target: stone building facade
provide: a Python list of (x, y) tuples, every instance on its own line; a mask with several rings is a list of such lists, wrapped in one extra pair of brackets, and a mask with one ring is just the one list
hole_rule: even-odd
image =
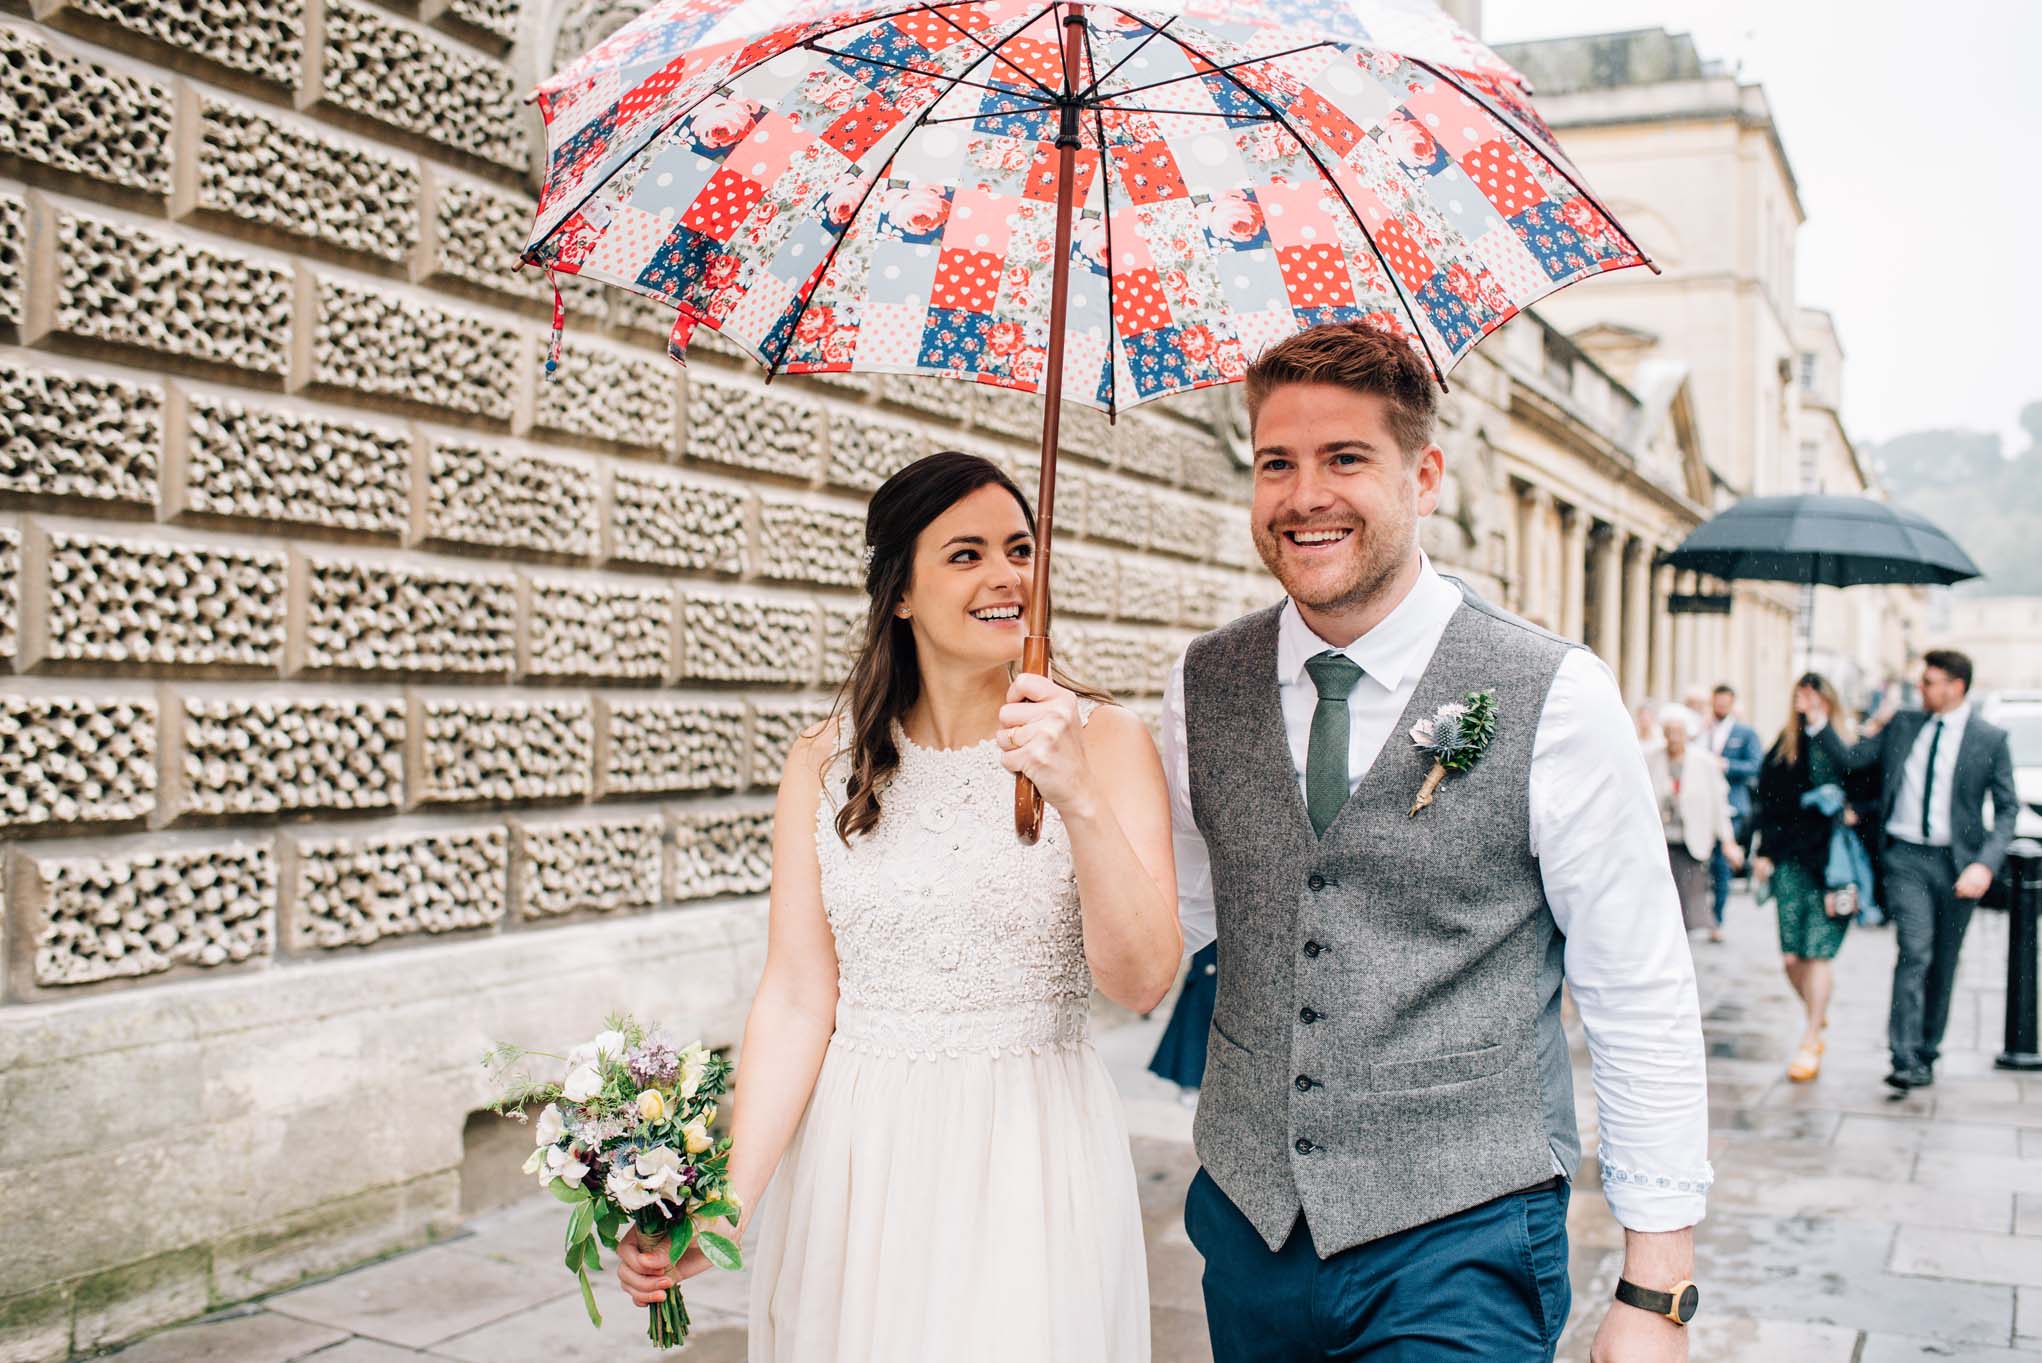
[[(1038, 407), (1002, 391), (906, 378), (761, 381), (711, 337), (685, 373), (664, 358), (664, 316), (619, 294), (572, 293), (561, 374), (540, 380), (551, 296), (511, 267), (532, 208), (540, 129), (518, 98), (540, 72), (627, 18), (629, 0), (0, 0), (0, 756), (0, 1360), (56, 1360), (443, 1233), (494, 1192), (505, 1161), (477, 1058), (494, 1039), (541, 1045), (584, 1035), (621, 1007), (722, 1045), (735, 1042), (762, 956), (773, 784), (790, 737), (824, 713), (863, 604), (857, 591), (862, 500), (890, 470), (936, 447), (982, 450), (1031, 484)], [(1424, 541), (1436, 560), (1497, 599), (1597, 648), (1634, 698), (1668, 695), (1724, 655), (1709, 623), (1664, 614), (1671, 579), (1654, 565), (1719, 496), (1691, 374), (1670, 337), (1635, 364), (1525, 316), (1458, 368), (1442, 423), (1449, 487)], [(1188, 637), (1275, 597), (1247, 536), (1244, 421), (1232, 390), (1103, 420), (1066, 417), (1056, 581), (1059, 659), (1152, 719), (1168, 667)], [(82, 1234), (110, 1198), (138, 1213)]]

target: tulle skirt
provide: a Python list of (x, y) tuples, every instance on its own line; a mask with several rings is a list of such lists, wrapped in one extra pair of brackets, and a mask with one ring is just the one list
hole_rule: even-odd
[(903, 1059), (831, 1044), (806, 1113), (761, 1204), (751, 1271), (749, 1363), (1148, 1363), (1150, 1352), (1146, 1260), (1132, 1160), (1118, 1093), (1093, 1048), (1082, 1042), (1028, 1053)]

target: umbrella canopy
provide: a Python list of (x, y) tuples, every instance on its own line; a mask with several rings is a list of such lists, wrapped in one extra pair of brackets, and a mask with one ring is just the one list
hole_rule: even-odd
[[(839, 0), (664, 0), (538, 88), (551, 156), (527, 260), (652, 296), (678, 310), (677, 353), (696, 324), (715, 328), (773, 372), (895, 372), (960, 378), (1042, 392), (1050, 339), (1060, 137), (1073, 148), (1075, 201), (1062, 392), (1110, 414), (1156, 397), (1238, 379), (1259, 350), (1313, 323), (1361, 320), (1412, 339), (1442, 377), (1484, 335), (1530, 302), (1580, 277), (1648, 262), (1584, 188), (1507, 65), (1424, 0), (1169, 0), (1133, 5), (1001, 0), (843, 7)], [(1078, 18), (1076, 69), (1064, 70), (1065, 31)]]
[(1980, 576), (1980, 570), (1957, 542), (1922, 515), (1863, 497), (1806, 494), (1744, 499), (1701, 525), (1660, 561), (1677, 569), (1692, 570), (1725, 580), (1756, 579), (1842, 587), (1871, 584), (1949, 584)]
[[(548, 129), (549, 163), (526, 261), (637, 291), (677, 310), (668, 351), (680, 359), (696, 326), (716, 329), (774, 373), (879, 372), (953, 377), (1043, 394), (1044, 414), (1024, 671), (1045, 675), (1057, 440), (1063, 394), (1111, 415), (1145, 400), (1239, 379), (1260, 350), (1313, 324), (1356, 321), (1400, 336), (1424, 353), (1441, 385), (1455, 361), (1522, 307), (1569, 282), (1648, 260), (1584, 187), (1527, 101), (1520, 76), (1424, 0), (1164, 0), (1139, 4), (1030, 0), (844, 5), (842, 0), (662, 0), (535, 92)], [(1017, 830), (1033, 841), (1042, 805), (1025, 780), (1017, 789)]]

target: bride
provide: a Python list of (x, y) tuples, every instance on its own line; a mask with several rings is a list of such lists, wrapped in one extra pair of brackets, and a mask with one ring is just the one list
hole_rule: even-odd
[[(1150, 735), (1133, 715), (1046, 679), (1014, 674), (1031, 576), (1033, 516), (1015, 484), (990, 461), (952, 451), (915, 462), (876, 491), (867, 514), (869, 611), (863, 647), (833, 717), (793, 746), (777, 795), (768, 956), (746, 1027), (734, 1117), (733, 1185), (757, 1234), (751, 1256), (750, 1363), (1147, 1363), (1149, 1329), (1145, 1256), (1130, 1150), (1115, 1088), (1086, 1037), (1091, 986), (1137, 1012), (1157, 1005), (1181, 964), (1165, 779)], [(621, 1246), (619, 1280), (641, 1306), (707, 1265), (695, 1249), (669, 1268), (665, 1246), (633, 1235)], [(1049, 805), (1039, 843), (1024, 846), (1013, 833), (1014, 773), (1028, 775)]]

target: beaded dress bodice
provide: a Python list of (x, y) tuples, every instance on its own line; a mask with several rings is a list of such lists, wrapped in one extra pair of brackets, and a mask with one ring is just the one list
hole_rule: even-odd
[(1081, 911), (1066, 831), (1054, 808), (1046, 808), (1041, 836), (1032, 847), (1019, 841), (1013, 827), (1014, 781), (990, 741), (969, 748), (942, 750), (919, 747), (895, 730), (902, 761), (881, 794), (882, 813), (876, 828), (844, 845), (833, 825), (846, 794), (843, 764), (831, 768), (817, 817), (816, 837), (824, 908), (835, 939), (840, 972), (835, 1046), (868, 1053), (917, 1058), (1034, 1052), (1084, 1041), (1092, 980), (1084, 956)]

